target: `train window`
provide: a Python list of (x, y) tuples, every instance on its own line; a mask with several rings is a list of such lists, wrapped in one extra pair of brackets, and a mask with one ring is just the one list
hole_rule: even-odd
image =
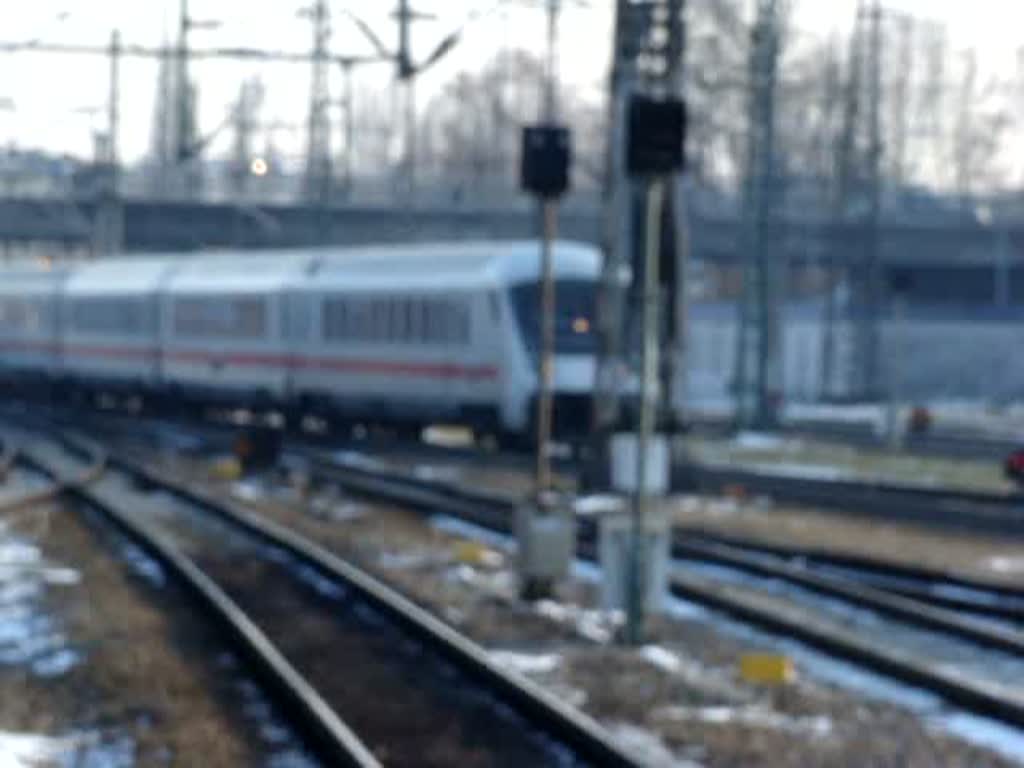
[(364, 341), (370, 338), (371, 332), (371, 316), (369, 302), (364, 298), (360, 297), (352, 300), (351, 307), (351, 322), (349, 338), (356, 341)]
[(42, 329), (46, 323), (47, 303), (43, 300), (36, 300), (18, 297), (8, 297), (0, 300), (0, 329), (7, 331), (15, 331), (30, 332)]
[(429, 299), (425, 301), (426, 309), (426, 338), (429, 343), (439, 343), (444, 341), (443, 315), (444, 309), (444, 305), (440, 300)]
[(152, 318), (147, 312), (144, 300), (106, 297), (77, 298), (71, 302), (70, 320), (75, 330), (80, 332), (122, 336), (138, 335), (152, 330)]
[(322, 305), (321, 321), (322, 325), (322, 335), (325, 340), (342, 340), (350, 338), (352, 333), (351, 324), (352, 322), (350, 308), (347, 301), (343, 299), (332, 298), (324, 301)]
[(471, 342), (472, 323), (471, 322), (471, 307), (469, 301), (464, 301), (458, 308), (458, 337), (461, 342), (467, 344)]
[(392, 298), (384, 299), (387, 321), (388, 332), (387, 339), (387, 343), (394, 343), (397, 337), (398, 327), (397, 307), (398, 303), (396, 299)]
[(433, 342), (446, 344), (452, 341), (451, 325), (450, 321), (451, 313), (451, 302), (446, 300), (434, 300), (432, 303), (432, 313), (431, 334)]
[(245, 339), (257, 339), (267, 334), (267, 308), (265, 299), (253, 297), (229, 299), (223, 297), (207, 298), (182, 298), (175, 301), (173, 312), (173, 325), (176, 335), (184, 337), (215, 337)]
[(396, 315), (395, 324), (396, 339), (400, 342), (407, 343), (410, 337), (410, 313), (409, 300), (406, 298), (398, 298), (395, 302)]
[(390, 303), (387, 299), (381, 298), (376, 298), (372, 299), (372, 306), (374, 333), (373, 339), (375, 342), (386, 343), (390, 337)]
[(234, 335), (246, 338), (254, 338), (266, 335), (266, 320), (265, 301), (258, 299), (243, 299), (237, 301), (236, 310), (237, 314), (235, 331)]
[(421, 299), (414, 298), (409, 301), (410, 309), (410, 322), (411, 328), (410, 341), (417, 342), (423, 342), (424, 338), (425, 324), (423, 314), (423, 303)]
[(429, 300), (421, 298), (417, 300), (418, 308), (418, 333), (417, 337), (419, 342), (424, 343), (430, 342), (429, 329)]

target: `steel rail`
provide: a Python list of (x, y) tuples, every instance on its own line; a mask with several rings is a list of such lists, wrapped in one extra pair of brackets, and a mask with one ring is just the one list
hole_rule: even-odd
[[(97, 511), (110, 523), (143, 549), (179, 580), (204, 611), (214, 619), (283, 708), (296, 728), (305, 736), (316, 753), (326, 764), (350, 766), (354, 768), (380, 768), (380, 763), (352, 731), (323, 700), (312, 685), (300, 675), (262, 631), (197, 565), (150, 527), (127, 512), (114, 500), (90, 488), (87, 483), (73, 481), (61, 484), (63, 493)], [(67, 438), (61, 441), (71, 452), (81, 455), (104, 456), (104, 463), (110, 460), (98, 446), (92, 446), (80, 438)], [(56, 477), (57, 471), (36, 455), (28, 459), (41, 471)]]
[[(770, 631), (798, 640), (832, 655), (861, 665), (899, 681), (929, 690), (964, 708), (1024, 728), (1024, 699), (996, 690), (988, 683), (928, 665), (875, 643), (850, 636), (849, 632), (801, 617), (782, 614), (755, 599), (724, 592), (708, 582), (678, 573), (670, 577), (670, 590), (678, 597), (710, 607)], [(450, 515), (503, 535), (512, 535), (514, 520), (507, 498), (489, 496), (478, 491), (461, 490), (448, 485), (380, 473), (363, 468), (339, 465), (329, 460), (306, 454), (305, 459), (319, 479), (336, 483), (352, 493), (404, 505), (426, 513)], [(902, 599), (897, 610), (895, 602), (887, 603), (889, 611), (911, 612), (920, 607), (921, 622), (950, 629), (939, 611)], [(596, 529), (591, 520), (580, 526), (578, 553), (587, 559), (596, 560)], [(1019, 639), (1012, 634), (1000, 639), (994, 634), (985, 636), (987, 645), (1019, 650)], [(849, 600), (857, 600), (864, 590), (843, 584), (843, 591)], [(869, 607), (874, 610), (881, 610), (881, 602)], [(874, 598), (892, 597), (871, 593)]]

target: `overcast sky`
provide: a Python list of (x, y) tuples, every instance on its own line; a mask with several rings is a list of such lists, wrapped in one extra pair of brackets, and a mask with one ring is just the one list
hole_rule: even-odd
[[(9, 99), (14, 110), (0, 111), (0, 142), (85, 155), (91, 152), (91, 130), (104, 126), (105, 114), (88, 114), (86, 110), (106, 105), (108, 69), (103, 57), (21, 53), (0, 55), (0, 105)], [(27, 4), (8, 1), (0, 38), (11, 42), (29, 39), (106, 45), (113, 27), (120, 28), (124, 42), (155, 45), (174, 38), (179, 0), (35, 0)], [(886, 0), (885, 6), (946, 23), (955, 45), (978, 47), (988, 70), (1010, 75), (1024, 22), (1024, 2), (1012, 0)], [(303, 3), (286, 0), (259, 3), (248, 0), (190, 0), (191, 15), (198, 20), (219, 20), (220, 29), (194, 31), (192, 43), (195, 48), (230, 45), (304, 51), (311, 45), (311, 24), (297, 14)], [(267, 84), (267, 117), (302, 125), (308, 106), (308, 66), (288, 64), (243, 64), (235, 62), (203, 62), (193, 67), (200, 86), (201, 130), (208, 131), (221, 122), (242, 78), (258, 72)], [(421, 88), (428, 94), (460, 70), (472, 69), (503, 46), (527, 47), (541, 54), (544, 44), (544, 26), (540, 0), (502, 0), (500, 11), (470, 22), (465, 42), (445, 61), (425, 75)], [(598, 98), (608, 64), (613, 0), (564, 0), (562, 64), (563, 78)], [(122, 70), (122, 146), (125, 157), (136, 158), (148, 148), (156, 79), (156, 63), (148, 60), (127, 59)], [(335, 19), (331, 50), (336, 53), (369, 54), (372, 49), (340, 12), (347, 8), (365, 18), (390, 45), (397, 35), (389, 15), (393, 0), (332, 0)], [(438, 18), (417, 24), (413, 41), (417, 55), (425, 56), (441, 38), (465, 22), (470, 12), (494, 8), (496, 0), (417, 0), (416, 7)], [(803, 33), (823, 35), (849, 26), (856, 0), (797, 0), (796, 24)], [(385, 90), (393, 73), (386, 65), (373, 65), (358, 75), (362, 83)], [(280, 136), (281, 143), (301, 147), (301, 136)]]

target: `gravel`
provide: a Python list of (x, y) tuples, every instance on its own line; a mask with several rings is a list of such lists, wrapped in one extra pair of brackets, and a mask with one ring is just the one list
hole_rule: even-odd
[[(656, 765), (889, 766), (1004, 766), (1011, 762), (947, 733), (908, 709), (805, 676), (779, 687), (751, 685), (739, 678), (738, 661), (744, 653), (766, 650), (760, 640), (722, 631), (708, 615), (669, 618), (655, 623), (644, 649), (621, 648), (605, 641), (614, 632), (616, 616), (605, 616), (608, 633), (590, 632), (595, 622), (597, 597), (593, 584), (574, 580), (550, 602), (530, 605), (519, 602), (507, 552), (492, 552), (486, 563), (459, 561), (456, 536), (443, 533), (419, 516), (384, 505), (369, 505), (320, 488), (307, 496), (267, 481), (235, 486), (221, 482), (214, 490), (293, 528), (371, 570), (484, 645), (505, 667), (515, 668), (600, 720), (614, 735)], [(206, 479), (203, 466), (173, 460), (169, 466), (196, 481)]]

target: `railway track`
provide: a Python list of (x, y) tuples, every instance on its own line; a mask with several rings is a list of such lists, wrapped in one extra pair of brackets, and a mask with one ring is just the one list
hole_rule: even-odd
[[(1021, 447), (1021, 441), (1007, 435), (996, 435), (986, 434), (981, 430), (946, 428), (941, 427), (925, 433), (905, 435), (902, 449), (911, 454), (921, 456), (1003, 460), (1010, 451)], [(873, 423), (817, 420), (800, 420), (781, 426), (781, 432), (790, 437), (823, 440), (863, 448), (886, 449), (887, 438), (879, 433)], [(697, 422), (694, 427), (699, 433), (711, 437), (727, 437), (736, 427), (727, 419), (705, 419)]]
[[(104, 478), (88, 488), (73, 483), (66, 489), (96, 509), (185, 581), (203, 606), (214, 613), (256, 667), (260, 677), (327, 764), (368, 765), (636, 765), (595, 723), (529, 683), (494, 666), (484, 651), (359, 570), (287, 530), (165, 478), (123, 456), (109, 454)], [(64, 440), (73, 451), (84, 448), (78, 440)], [(39, 465), (57, 475), (61, 470)]]
[[(1024, 727), (1024, 698), (1000, 685), (1000, 669), (1011, 669), (1009, 680), (1020, 675), (1016, 665), (1021, 657), (1021, 635), (1009, 627), (959, 617), (939, 600), (929, 600), (929, 590), (920, 587), (931, 574), (898, 564), (860, 563), (862, 572), (918, 579), (917, 597), (898, 594), (892, 585), (866, 584), (837, 572), (821, 574), (806, 567), (797, 557), (785, 558), (778, 553), (734, 551), (738, 542), (703, 542), (691, 533), (676, 540), (676, 554), (705, 568), (676, 568), (670, 584), (675, 596), (718, 610), (744, 622), (799, 641), (835, 657), (851, 661), (892, 678), (935, 693), (966, 710)], [(342, 464), (312, 448), (300, 450), (298, 460), (323, 480), (340, 485), (353, 493), (434, 514), (451, 516), (506, 536), (511, 533), (512, 513), (518, 501), (515, 496), (486, 493), (434, 480), (425, 480), (375, 466)], [(579, 555), (594, 558), (596, 531), (593, 521), (582, 521)], [(895, 649), (878, 630), (880, 617), (890, 622), (895, 634), (911, 642), (917, 650)], [(805, 608), (794, 611), (779, 602), (778, 582), (790, 589), (787, 600), (799, 595)], [(707, 574), (711, 566), (739, 573), (748, 583), (737, 589), (718, 573)], [(840, 602), (848, 612), (839, 622), (814, 618)], [(818, 553), (816, 566), (850, 570), (850, 559), (828, 563), (825, 553)], [(874, 636), (862, 637), (865, 627), (857, 624), (867, 613), (873, 616)], [(994, 676), (981, 674), (989, 664), (984, 654), (992, 653)], [(1003, 609), (1015, 594), (999, 594)], [(808, 593), (826, 598), (815, 603), (805, 602)], [(966, 658), (972, 668), (965, 674), (959, 667)], [(942, 653), (928, 654), (937, 639)]]
[[(942, 529), (1024, 537), (1024, 495), (925, 487), (877, 481), (818, 478), (699, 464), (686, 464), (673, 467), (673, 488), (704, 493), (720, 493), (730, 488), (741, 487), (751, 494), (768, 496), (781, 502), (812, 507), (818, 511), (917, 524)], [(390, 441), (372, 437), (362, 440), (345, 440), (339, 443), (337, 436), (312, 434), (294, 430), (287, 435), (294, 444), (312, 449), (349, 450), (387, 460), (413, 454), (425, 461), (442, 460), (475, 465), (497, 465), (512, 471), (528, 469), (529, 463), (522, 454), (491, 453), (470, 447), (451, 447), (406, 440)], [(194, 422), (184, 427), (178, 422), (158, 420), (147, 422), (167, 439), (180, 441), (188, 433), (225, 444), (238, 432), (238, 427), (222, 422)], [(94, 427), (109, 432), (131, 433), (139, 428), (139, 420), (114, 413), (100, 413), (88, 419)], [(572, 475), (579, 469), (575, 461), (563, 459), (556, 462), (558, 471)], [(66, 411), (55, 409), (50, 412), (54, 418), (69, 418)], [(955, 598), (946, 601), (943, 607), (960, 608)], [(74, 413), (73, 421), (81, 422), (82, 416)], [(937, 603), (940, 597), (934, 595), (930, 601)]]
[[(674, 555), (681, 560), (728, 568), (762, 589), (761, 594), (744, 594), (744, 589), (731, 589), (717, 574), (676, 567), (669, 583), (674, 595), (718, 610), (762, 628), (798, 640), (840, 658), (860, 664), (895, 679), (931, 691), (968, 710), (1024, 727), (1024, 697), (999, 685), (999, 674), (985, 675), (985, 669), (1021, 671), (1018, 664), (1024, 660), (1024, 635), (1005, 627), (965, 619), (943, 608), (833, 576), (822, 576), (762, 557), (741, 556), (719, 545), (702, 544), (679, 534), (673, 546)], [(312, 473), (355, 494), (396, 503), (428, 513), (454, 517), (491, 532), (511, 536), (516, 499), (357, 466), (346, 466), (308, 451), (302, 457)], [(827, 597), (830, 605), (842, 602), (847, 606), (841, 622), (852, 625), (853, 630), (836, 622), (808, 620), (809, 613), (821, 614), (830, 606), (820, 601), (809, 604), (811, 609), (794, 612), (769, 598), (772, 590), (763, 589), (765, 581), (786, 584), (789, 596), (805, 592)], [(936, 663), (922, 662), (914, 653), (886, 648), (886, 633), (890, 631), (916, 645), (918, 655), (937, 637), (943, 644), (943, 654), (935, 652)], [(595, 559), (597, 531), (593, 520), (582, 519), (579, 526), (579, 556)], [(866, 613), (876, 628), (870, 639), (861, 638)], [(971, 675), (952, 669), (966, 658), (973, 664)], [(878, 632), (880, 617), (894, 621)]]
[[(679, 542), (722, 546), (731, 551), (723, 553), (705, 545), (701, 554), (708, 556), (734, 554), (773, 557), (776, 563), (841, 578), (935, 607), (960, 611), (976, 616), (1019, 624), (1024, 623), (1024, 589), (971, 579), (956, 574), (840, 553), (802, 548), (774, 546), (748, 539), (691, 528), (679, 531), (677, 538)], [(935, 502), (943, 505), (984, 504), (992, 514), (1008, 518), (1011, 526), (1024, 525), (1024, 500), (999, 494), (918, 489), (869, 483), (844, 483), (843, 487), (857, 496), (869, 496), (869, 510), (859, 509), (857, 513), (899, 518), (905, 515), (887, 513), (891, 503), (885, 499), (890, 491), (902, 498), (909, 496), (929, 505)], [(416, 477), (387, 467), (388, 459), (396, 452), (411, 452), (415, 446), (403, 443), (381, 454), (372, 442), (358, 453), (370, 457), (381, 457), (384, 461), (369, 460), (359, 465), (393, 481), (406, 483), (411, 489), (422, 488), (443, 493), (450, 499), (488, 505), (496, 502), (509, 510), (518, 502), (518, 497), (511, 493), (494, 492), (478, 493), (452, 483)], [(421, 455), (427, 460), (442, 458), (465, 462), (487, 461), (490, 457), (468, 449), (421, 445)], [(222, 426), (204, 425), (190, 436), (179, 434), (179, 425), (159, 424), (156, 431), (174, 428), (176, 440), (194, 441), (195, 433), (225, 444), (232, 433)], [(814, 493), (828, 496), (827, 505), (853, 506), (854, 502), (843, 502), (844, 495), (833, 490), (834, 483), (825, 480), (820, 486), (810, 480)], [(307, 439), (295, 443), (306, 456), (313, 456), (319, 461), (329, 461), (318, 443)], [(93, 423), (95, 427), (123, 437), (125, 423), (116, 420)], [(747, 473), (730, 471), (726, 477), (716, 474), (715, 486), (724, 487), (732, 480), (747, 478)], [(511, 467), (519, 467), (519, 456), (504, 457)], [(769, 476), (774, 491), (776, 482), (791, 479)]]
[[(894, 562), (888, 562), (827, 551), (773, 546), (751, 540), (694, 529), (679, 530), (676, 536), (677, 556), (725, 565), (739, 565), (828, 594), (833, 581), (853, 582), (868, 589), (910, 599), (921, 605), (967, 613), (973, 616), (1024, 625), (1024, 590)], [(396, 483), (404, 483), (411, 494), (420, 489), (439, 492), (457, 505), (467, 502), (481, 506), (501, 505), (508, 514), (519, 501), (513, 493), (479, 493), (452, 483), (415, 477), (386, 467), (389, 454), (384, 453), (384, 462), (370, 461), (345, 467), (350, 472), (365, 470)], [(484, 458), (467, 450), (427, 446), (423, 453), (425, 459), (454, 457), (458, 461), (479, 461)], [(1013, 499), (993, 494), (952, 494), (959, 500), (1013, 503)], [(315, 457), (318, 462), (330, 462), (318, 449), (317, 443), (299, 443), (305, 456)], [(878, 607), (897, 617), (901, 614), (899, 603), (879, 602)], [(203, 432), (208, 436), (224, 438), (228, 433), (217, 428)], [(926, 498), (945, 498), (948, 494), (926, 491)], [(954, 633), (970, 638), (973, 630), (969, 628)], [(903, 617), (917, 621), (916, 612), (912, 609)], [(844, 597), (845, 589), (835, 589), (831, 596)], [(982, 628), (978, 638), (985, 644), (986, 628)], [(929, 619), (925, 616), (919, 619), (926, 627)], [(378, 456), (372, 448), (368, 452), (370, 456)], [(397, 450), (411, 450), (407, 445)]]
[[(220, 627), (230, 644), (249, 664), (249, 669), (264, 686), (269, 696), (324, 763), (367, 768), (381, 765), (343, 722), (322, 702), (313, 688), (296, 671), (262, 632), (224, 591), (164, 537), (134, 513), (124, 499), (102, 487), (109, 477), (110, 458), (96, 445), (76, 439), (61, 439), (19, 454), (34, 470), (48, 476), (59, 491), (94, 511), (156, 561), (184, 587), (204, 615)], [(90, 484), (76, 482), (72, 479), (83, 461), (103, 468), (102, 478), (97, 475)]]
[(959, 574), (815, 548), (785, 546), (766, 543), (728, 534), (715, 533), (699, 528), (677, 528), (677, 536), (684, 541), (705, 543), (748, 555), (770, 557), (771, 561), (790, 564), (802, 570), (835, 576), (936, 607), (948, 609), (1024, 626), (1024, 589), (967, 577)]
[(837, 512), (846, 515), (906, 522), (944, 529), (1020, 537), (1024, 536), (1024, 497), (1014, 494), (922, 487), (876, 481), (825, 479), (726, 467), (715, 467), (694, 464), (676, 467), (676, 486), (703, 493), (719, 493), (729, 488), (741, 487), (751, 494), (768, 496), (779, 501), (813, 507), (817, 510)]
[(70, 485), (87, 485), (95, 481), (105, 470), (105, 460), (102, 456), (92, 457), (85, 465), (71, 468), (58, 476), (39, 465), (20, 443), (26, 436), (7, 435), (3, 440), (0, 450), (0, 478), (23, 487), (0, 498), (0, 514), (8, 514), (57, 499)]

